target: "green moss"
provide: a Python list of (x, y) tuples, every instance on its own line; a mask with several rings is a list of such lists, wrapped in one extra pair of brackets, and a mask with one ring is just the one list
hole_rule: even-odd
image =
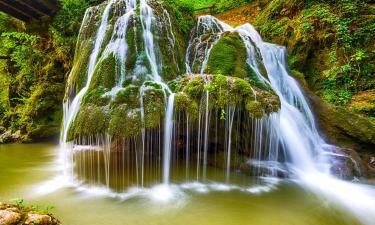
[(125, 104), (129, 107), (132, 108), (138, 108), (140, 107), (139, 102), (139, 87), (134, 85), (130, 85), (125, 88), (125, 89), (118, 92), (113, 103), (113, 105), (118, 105)]
[(143, 44), (142, 35), (141, 31), (142, 31), (141, 23), (136, 22), (137, 26), (134, 27), (128, 30), (126, 34), (126, 41), (128, 45), (128, 47), (126, 59), (126, 73), (129, 74), (133, 73), (134, 70), (137, 63), (138, 58), (138, 54), (143, 51)]
[(106, 92), (110, 91), (110, 90), (101, 86), (100, 87), (88, 91), (83, 98), (82, 103), (83, 105), (88, 104), (93, 104), (99, 106), (103, 106), (108, 105), (111, 99), (110, 96), (104, 96)]
[(75, 92), (77, 93), (84, 87), (86, 80), (88, 68), (88, 65), (92, 47), (93, 47), (93, 41), (89, 39), (90, 40), (86, 40), (82, 41), (79, 48), (81, 49), (80, 54), (75, 58), (74, 63), (69, 79), (69, 84), (68, 84), (71, 88), (75, 88)]
[(229, 33), (223, 35), (219, 41), (212, 48), (207, 66), (206, 73), (215, 75), (219, 74), (237, 77), (244, 78), (248, 76), (248, 72), (247, 70), (248, 66), (246, 62), (247, 56), (246, 49), (242, 40), (237, 33)]
[(258, 118), (262, 118), (264, 115), (265, 114), (263, 106), (261, 102), (255, 101), (248, 101), (245, 106), (245, 107), (249, 112), (252, 117)]
[(146, 129), (150, 129), (155, 128), (160, 125), (160, 123), (163, 119), (165, 113), (164, 100), (164, 92), (160, 90), (149, 89), (144, 92), (143, 102), (144, 106), (144, 114), (145, 116), (144, 121), (145, 119), (144, 124)]
[(105, 88), (111, 88), (116, 85), (116, 80), (120, 78), (115, 76), (120, 74), (120, 65), (117, 64), (115, 56), (112, 53), (105, 58), (100, 61), (96, 66), (90, 85), (90, 89), (95, 88), (101, 86)]
[(186, 86), (183, 90), (190, 98), (195, 99), (200, 99), (200, 97), (204, 88), (203, 78), (200, 76), (196, 76), (198, 77), (195, 77), (188, 82)]
[[(186, 111), (195, 115), (199, 113), (199, 107), (202, 97), (205, 101), (205, 94), (203, 94), (206, 89), (209, 93), (209, 107), (219, 110), (223, 110), (227, 107), (233, 107), (245, 105), (247, 110), (256, 117), (262, 117), (263, 115), (278, 111), (280, 108), (280, 103), (279, 99), (274, 92), (266, 90), (253, 86), (247, 81), (243, 79), (235, 77), (229, 77), (221, 75), (209, 75), (207, 76), (195, 76), (182, 78), (175, 81), (174, 84), (180, 91), (175, 95), (175, 107), (176, 111)], [(256, 102), (255, 100), (254, 91), (256, 94)], [(204, 100), (202, 104), (207, 104)]]
[(110, 123), (109, 126), (109, 130), (108, 130), (110, 135), (117, 138), (130, 138), (138, 136), (140, 134), (142, 126), (140, 110), (132, 109), (131, 109), (126, 105), (119, 105), (112, 110)]
[(180, 92), (175, 95), (174, 106), (174, 108), (175, 112), (186, 112), (189, 116), (190, 119), (193, 120), (197, 119), (199, 115), (199, 105), (197, 101), (196, 100), (192, 100), (186, 93)]
[(100, 107), (92, 104), (88, 104), (83, 106), (71, 126), (69, 130), (68, 137), (68, 141), (76, 139), (79, 137), (92, 137), (96, 135), (104, 134), (107, 132), (109, 120), (109, 115)]

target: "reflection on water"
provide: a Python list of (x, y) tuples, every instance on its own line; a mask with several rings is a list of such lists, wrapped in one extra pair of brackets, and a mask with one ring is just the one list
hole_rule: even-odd
[[(0, 145), (0, 201), (7, 201), (12, 198), (19, 197), (25, 198), (27, 202), (34, 204), (48, 204), (56, 207), (53, 211), (63, 224), (74, 225), (88, 224), (93, 225), (154, 224), (195, 224), (199, 225), (212, 224), (234, 225), (243, 224), (279, 224), (317, 224), (322, 225), (329, 224), (361, 224), (346, 212), (288, 181), (281, 181), (274, 187), (275, 181), (255, 182), (245, 175), (235, 174), (231, 175), (232, 183), (236, 184), (231, 186), (209, 182), (207, 185), (192, 182), (179, 185), (172, 185), (170, 189), (160, 186), (153, 187), (149, 189), (130, 189), (127, 193), (127, 198), (115, 198), (97, 194), (101, 191), (89, 193), (78, 188), (65, 187), (44, 195), (35, 194), (37, 189), (56, 177), (58, 172), (54, 166), (58, 148), (52, 144), (33, 144), (31, 145)], [(217, 169), (209, 169), (208, 173), (212, 179), (219, 181), (225, 178), (218, 176)], [(174, 183), (178, 182), (180, 176), (185, 179), (186, 173), (182, 171), (174, 174)], [(166, 196), (170, 190), (174, 197), (167, 201), (160, 201), (160, 196)], [(127, 178), (121, 174), (115, 182), (126, 182)], [(47, 189), (53, 189), (58, 184), (51, 182)]]

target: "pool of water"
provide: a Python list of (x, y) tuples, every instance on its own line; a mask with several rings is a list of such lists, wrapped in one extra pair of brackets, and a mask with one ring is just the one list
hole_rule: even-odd
[[(310, 224), (323, 225), (352, 224), (362, 224), (349, 213), (338, 206), (300, 187), (292, 181), (266, 181), (262, 184), (256, 183), (249, 178), (248, 186), (241, 184), (240, 188), (236, 186), (229, 187), (215, 184), (205, 185), (193, 183), (172, 186), (173, 197), (166, 200), (158, 198), (166, 193), (162, 186), (144, 190), (131, 190), (121, 195), (109, 194), (100, 190), (86, 190), (73, 186), (59, 186), (62, 184), (55, 179), (59, 174), (56, 161), (58, 153), (58, 145), (50, 143), (23, 145), (19, 144), (7, 145), (0, 145), (0, 201), (8, 201), (15, 198), (23, 198), (29, 204), (40, 204), (54, 206), (53, 213), (65, 225), (121, 225), (154, 224), (181, 224), (205, 225), (214, 224), (237, 225), (241, 224), (258, 225)], [(243, 182), (243, 176), (239, 179)]]

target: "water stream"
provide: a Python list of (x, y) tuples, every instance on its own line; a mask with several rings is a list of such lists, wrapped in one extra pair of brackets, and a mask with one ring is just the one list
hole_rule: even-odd
[[(68, 99), (64, 104), (64, 122), (61, 141), (62, 160), (72, 172), (65, 174), (62, 180), (71, 180), (70, 185), (89, 192), (101, 190), (109, 195), (126, 199), (132, 192), (132, 188), (137, 187), (137, 194), (151, 193), (158, 200), (173, 199), (184, 194), (184, 189), (189, 188), (204, 192), (212, 190), (234, 190), (251, 193), (253, 182), (260, 184), (257, 190), (272, 191), (276, 184), (260, 181), (265, 178), (274, 178), (281, 174), (317, 194), (349, 210), (364, 224), (371, 224), (375, 219), (375, 192), (373, 187), (339, 180), (330, 175), (329, 146), (320, 136), (316, 127), (313, 114), (297, 82), (288, 73), (286, 48), (264, 42), (256, 30), (249, 24), (234, 28), (211, 16), (204, 16), (198, 18), (186, 51), (185, 61), (187, 76), (199, 74), (208, 84), (209, 80), (205, 74), (211, 51), (225, 33), (238, 33), (246, 47), (247, 63), (261, 82), (271, 87), (280, 98), (281, 108), (279, 112), (270, 114), (260, 119), (250, 117), (242, 112), (241, 107), (228, 107), (223, 115), (209, 108), (210, 91), (205, 91), (200, 103), (198, 123), (192, 123), (188, 113), (174, 113), (175, 95), (163, 79), (163, 57), (160, 53), (158, 39), (155, 34), (160, 28), (152, 5), (146, 0), (137, 1), (133, 0), (125, 1), (125, 12), (114, 22), (114, 30), (108, 43), (104, 43), (109, 27), (109, 16), (112, 6), (121, 0), (111, 0), (107, 4), (103, 12), (89, 61), (85, 85), (72, 100)], [(142, 42), (148, 65), (147, 79), (140, 89), (140, 108), (131, 113), (140, 113), (142, 128), (140, 136), (122, 140), (119, 150), (113, 151), (112, 137), (107, 134), (103, 134), (96, 137), (84, 137), (68, 143), (67, 138), (70, 127), (80, 110), (82, 100), (89, 88), (96, 66), (111, 53), (115, 54), (120, 64), (120, 75), (110, 94), (115, 96), (129, 76), (124, 65), (129, 54), (129, 47), (125, 38), (132, 20), (137, 21), (136, 8), (140, 9), (139, 21), (141, 25)], [(145, 112), (143, 99), (146, 81), (151, 81), (161, 86), (165, 96), (165, 115), (163, 125), (150, 131), (145, 129)], [(242, 149), (249, 149), (247, 163), (257, 168), (252, 174), (256, 179), (249, 178), (246, 182), (235, 182), (238, 178), (233, 162), (243, 161)], [(173, 50), (176, 43), (170, 15), (166, 9), (162, 8), (163, 20), (168, 31), (166, 35)], [(238, 132), (245, 136), (244, 140), (237, 137)], [(131, 79), (137, 79), (138, 74), (134, 72)], [(266, 74), (262, 73), (261, 66), (265, 68)], [(352, 197), (347, 197), (350, 192)]]

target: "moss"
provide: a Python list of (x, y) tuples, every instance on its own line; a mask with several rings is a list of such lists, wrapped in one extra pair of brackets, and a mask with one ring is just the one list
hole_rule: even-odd
[(232, 85), (229, 80), (228, 77), (220, 75), (216, 75), (218, 76), (213, 77), (212, 81), (205, 85), (205, 89), (208, 90), (209, 94), (209, 99), (210, 105), (211, 105), (216, 108), (222, 109), (227, 106), (235, 106), (237, 102), (236, 101), (242, 99), (238, 99), (237, 96), (232, 95), (231, 90)]
[(79, 55), (75, 57), (74, 65), (71, 72), (69, 79), (69, 85), (71, 89), (72, 87), (77, 94), (84, 86), (86, 81), (86, 80), (88, 68), (88, 65), (92, 47), (93, 47), (93, 41), (89, 39), (90, 40), (85, 40), (81, 42), (80, 48), (81, 50)]
[(180, 92), (175, 95), (174, 108), (174, 109), (176, 113), (181, 112), (186, 112), (191, 120), (195, 120), (198, 118), (199, 114), (199, 105), (197, 101), (196, 100), (192, 100), (186, 93)]
[(126, 40), (128, 47), (126, 61), (126, 73), (129, 74), (133, 73), (137, 63), (138, 57), (139, 52), (143, 52), (143, 44), (142, 35), (141, 31), (142, 31), (141, 23), (137, 21), (133, 22), (137, 25), (127, 30), (126, 36)]
[(139, 86), (132, 85), (128, 85), (124, 90), (119, 91), (116, 96), (115, 99), (112, 104), (114, 105), (118, 105), (125, 104), (129, 107), (132, 108), (138, 108), (140, 107), (139, 102)]
[(88, 91), (83, 98), (82, 103), (83, 105), (88, 104), (93, 104), (99, 106), (103, 106), (108, 105), (111, 99), (110, 96), (104, 96), (105, 93), (109, 91), (110, 90), (101, 86), (100, 87)]
[(91, 137), (97, 135), (104, 134), (107, 132), (109, 120), (109, 115), (100, 107), (92, 104), (88, 104), (83, 106), (71, 126), (69, 130), (68, 137), (68, 141), (76, 139), (80, 137)]
[(197, 76), (193, 78), (187, 83), (186, 88), (185, 86), (183, 90), (190, 98), (195, 99), (200, 99), (200, 97), (204, 88), (203, 78), (201, 76)]
[(110, 54), (105, 58), (100, 61), (96, 66), (90, 85), (90, 89), (92, 88), (96, 88), (100, 86), (104, 87), (105, 88), (111, 88), (116, 85), (116, 80), (119, 79), (116, 75), (119, 75), (119, 65), (117, 65), (116, 60), (114, 54)]
[[(175, 95), (175, 107), (176, 111), (187, 111), (192, 114), (197, 114), (201, 100), (204, 96), (203, 91), (207, 90), (209, 93), (209, 107), (220, 110), (224, 109), (227, 107), (234, 107), (244, 105), (249, 112), (256, 117), (261, 117), (266, 114), (277, 112), (280, 108), (280, 101), (274, 92), (266, 90), (253, 86), (247, 81), (243, 79), (235, 77), (229, 77), (221, 75), (209, 75), (205, 76), (194, 76), (181, 78), (173, 82), (176, 89), (180, 91)], [(206, 104), (204, 100), (202, 104)], [(254, 93), (256, 93), (256, 98), (254, 94)]]
[(143, 102), (144, 106), (144, 116), (145, 114), (144, 122), (145, 128), (148, 129), (156, 128), (159, 125), (163, 118), (165, 113), (164, 100), (164, 92), (160, 90), (150, 89), (144, 92)]
[(354, 112), (367, 116), (374, 118), (375, 118), (375, 90), (371, 90), (367, 91), (361, 92), (356, 95), (351, 97), (351, 101), (349, 105), (349, 108), (353, 110)]
[(248, 101), (245, 106), (245, 107), (249, 112), (252, 117), (258, 118), (262, 118), (264, 115), (265, 114), (263, 106), (261, 102), (255, 101)]
[(247, 56), (246, 49), (244, 44), (238, 33), (228, 33), (223, 35), (217, 43), (213, 47), (211, 51), (207, 66), (206, 73), (211, 74), (219, 74), (237, 77), (244, 78), (248, 76), (248, 66), (246, 62)]
[(112, 110), (110, 123), (109, 124), (109, 130), (108, 130), (110, 135), (117, 138), (130, 138), (138, 136), (140, 134), (142, 126), (140, 110), (138, 109), (131, 109), (126, 105), (119, 105)]

